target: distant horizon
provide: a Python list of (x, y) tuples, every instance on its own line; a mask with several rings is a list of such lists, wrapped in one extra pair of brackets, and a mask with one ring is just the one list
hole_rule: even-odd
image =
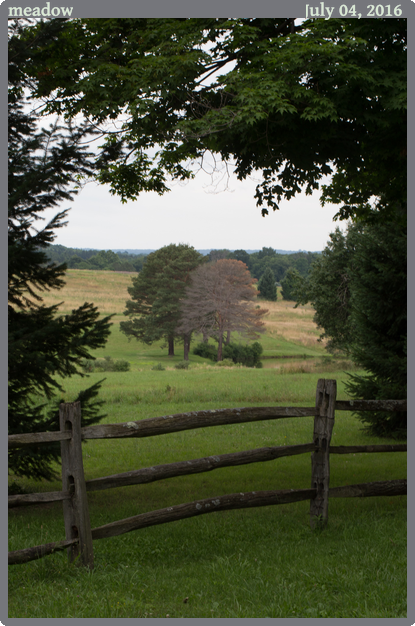
[[(243, 250), (249, 254), (255, 253), (260, 251), (264, 248), (271, 248), (278, 254), (294, 254), (300, 252), (322, 253), (322, 250), (304, 250), (306, 249), (289, 250), (277, 249), (270, 246), (263, 246), (263, 248), (250, 249), (240, 248), (207, 248), (201, 249), (195, 248), (200, 254), (208, 254), (214, 250), (228, 250), (233, 253), (237, 250)], [(53, 246), (59, 245), (67, 249), (73, 249), (95, 251), (107, 251), (109, 250), (115, 253), (125, 253), (137, 255), (144, 254), (149, 254), (160, 249), (161, 248), (151, 248), (147, 249), (133, 248), (100, 248), (90, 247), (70, 246), (66, 246), (62, 244), (50, 244)]]

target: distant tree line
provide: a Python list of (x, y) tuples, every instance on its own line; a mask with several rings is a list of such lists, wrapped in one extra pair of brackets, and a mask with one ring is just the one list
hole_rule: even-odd
[(147, 256), (142, 254), (136, 255), (125, 252), (114, 252), (110, 250), (105, 251), (103, 250), (99, 251), (90, 249), (89, 250), (67, 247), (58, 244), (49, 246), (46, 252), (49, 261), (57, 264), (61, 264), (65, 263), (69, 269), (108, 270), (115, 271), (138, 272), (142, 270), (144, 260)]
[(275, 280), (278, 284), (285, 278), (286, 274), (289, 269), (297, 270), (301, 276), (306, 277), (310, 269), (312, 263), (320, 257), (320, 252), (305, 252), (301, 251), (288, 254), (277, 253), (272, 247), (263, 247), (260, 251), (249, 254), (242, 250), (236, 250), (228, 255), (232, 258), (243, 261), (247, 266), (254, 278), (260, 280), (267, 268), (271, 269), (274, 275)]
[(261, 251), (250, 253), (242, 249), (231, 251), (229, 249), (211, 250), (208, 255), (209, 261), (216, 261), (220, 259), (233, 259), (241, 261), (246, 264), (253, 278), (260, 280), (267, 269), (271, 269), (276, 283), (280, 283), (286, 275), (288, 269), (296, 269), (301, 276), (306, 277), (313, 262), (320, 257), (321, 252), (305, 252), (301, 251), (287, 254), (281, 253), (270, 247), (263, 247)]
[[(266, 273), (267, 294), (272, 292), (272, 286), (268, 287), (273, 277), (274, 283), (283, 285), (283, 299), (291, 299), (291, 292), (287, 284), (285, 291), (283, 282), (287, 277), (291, 280), (292, 272), (306, 278), (313, 262), (322, 255), (318, 252), (305, 252), (301, 251), (287, 254), (279, 253), (271, 247), (264, 247), (259, 252), (249, 253), (242, 249), (232, 251), (228, 249), (212, 249), (207, 256), (208, 261), (213, 262), (223, 259), (231, 259), (241, 261), (246, 264), (252, 276), (260, 281)], [(121, 252), (89, 250), (66, 247), (62, 245), (50, 245), (47, 251), (48, 260), (57, 264), (65, 263), (69, 269), (109, 270), (116, 271), (139, 272), (143, 269), (143, 264), (147, 255), (141, 254), (137, 255), (127, 252)], [(263, 299), (273, 300), (277, 297), (267, 297), (262, 294)]]

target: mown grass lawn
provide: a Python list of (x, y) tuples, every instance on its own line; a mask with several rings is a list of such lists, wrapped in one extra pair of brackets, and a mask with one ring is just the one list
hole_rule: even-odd
[[(406, 497), (331, 499), (329, 506), (329, 524), (324, 531), (310, 530), (308, 502), (216, 513), (153, 527), (94, 542), (95, 567), (92, 573), (69, 562), (64, 552), (9, 569), (9, 617), (70, 618), (210, 618), (347, 617), (393, 618), (406, 617)], [(327, 359), (315, 328), (310, 329), (310, 311), (300, 312), (278, 301), (269, 316), (272, 323), (281, 315), (281, 327), (271, 324), (261, 343), (280, 357), (300, 354), (299, 358), (265, 360), (264, 369), (221, 368), (192, 355), (189, 370), (176, 370), (173, 365), (183, 359), (180, 345), (173, 360), (162, 347), (128, 343), (116, 323), (106, 348), (95, 355), (130, 360), (131, 372), (92, 373), (87, 384), (106, 377), (101, 394), (108, 424), (188, 411), (241, 406), (314, 406), (317, 378), (336, 378), (339, 398), (344, 400), (347, 363)], [(272, 445), (287, 445), (312, 441), (313, 418), (295, 418), (201, 429), (141, 439), (88, 441), (82, 446), (86, 479), (170, 462)], [(310, 454), (133, 486), (88, 493), (92, 527), (175, 504), (242, 491), (310, 487)], [(61, 504), (13, 509), (9, 513), (9, 551), (65, 538)], [(331, 486), (406, 477), (406, 453), (365, 454), (331, 456)], [(384, 443), (363, 433), (360, 422), (348, 412), (337, 412), (332, 445)], [(35, 492), (61, 490), (60, 479), (50, 483), (16, 479), (22, 490)], [(64, 383), (66, 400), (70, 401), (85, 382), (76, 377)], [(107, 303), (111, 303), (110, 288), (99, 272), (88, 274), (106, 286)], [(115, 322), (121, 320), (119, 284), (116, 280), (118, 301)], [(162, 362), (164, 371), (151, 369)]]

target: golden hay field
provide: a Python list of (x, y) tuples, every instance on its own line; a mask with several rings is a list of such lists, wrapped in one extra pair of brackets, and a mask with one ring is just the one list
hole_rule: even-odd
[[(59, 308), (60, 313), (68, 313), (85, 302), (93, 302), (103, 315), (114, 314), (121, 315), (125, 309), (125, 302), (129, 299), (128, 288), (135, 273), (88, 270), (67, 270), (65, 277), (66, 285), (59, 291), (53, 291), (42, 294), (46, 306), (64, 302)], [(278, 293), (278, 301), (262, 303), (261, 306), (269, 310), (269, 314), (264, 318), (268, 335), (272, 337), (281, 336), (288, 341), (292, 341), (310, 348), (315, 348), (317, 339), (320, 334), (313, 320), (314, 311), (311, 305), (301, 306), (294, 309), (294, 302), (281, 300), (281, 293)], [(118, 319), (114, 318), (115, 324)], [(324, 346), (324, 342), (320, 346)]]
[(107, 271), (68, 269), (65, 275), (66, 284), (61, 290), (48, 292), (42, 294), (45, 304), (50, 306), (64, 302), (59, 308), (60, 313), (67, 313), (86, 302), (93, 302), (102, 314), (106, 315), (115, 313), (120, 314), (124, 311), (126, 300), (130, 298), (127, 290), (131, 283), (131, 278), (135, 273)]
[[(312, 348), (316, 348), (316, 339), (321, 335), (313, 320), (314, 314), (314, 308), (310, 305), (301, 306), (294, 308), (295, 302), (287, 301), (280, 299), (275, 302), (268, 302), (263, 306), (269, 309), (269, 313), (264, 319), (269, 337), (278, 335), (289, 341)], [(320, 344), (324, 347), (324, 341)], [(277, 297), (281, 298), (280, 292)]]

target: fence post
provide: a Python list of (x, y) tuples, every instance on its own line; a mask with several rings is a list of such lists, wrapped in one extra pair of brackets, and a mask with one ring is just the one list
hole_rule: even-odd
[(318, 524), (326, 525), (328, 520), (328, 501), (330, 472), (329, 461), (329, 448), (334, 422), (336, 395), (336, 380), (331, 380), (319, 379), (316, 392), (316, 409), (319, 411), (314, 420), (314, 427), (313, 440), (318, 448), (312, 455), (312, 472), (311, 487), (317, 489), (317, 496), (310, 501), (310, 524), (313, 529)]
[(80, 402), (60, 404), (59, 411), (60, 431), (71, 430), (73, 438), (61, 442), (62, 474), (62, 490), (71, 492), (71, 499), (63, 501), (63, 510), (66, 536), (67, 540), (78, 538), (80, 542), (68, 547), (68, 558), (71, 563), (80, 555), (79, 563), (92, 570), (94, 565), (93, 558), (93, 547), (86, 489), (84, 476), (81, 440), (81, 407)]

